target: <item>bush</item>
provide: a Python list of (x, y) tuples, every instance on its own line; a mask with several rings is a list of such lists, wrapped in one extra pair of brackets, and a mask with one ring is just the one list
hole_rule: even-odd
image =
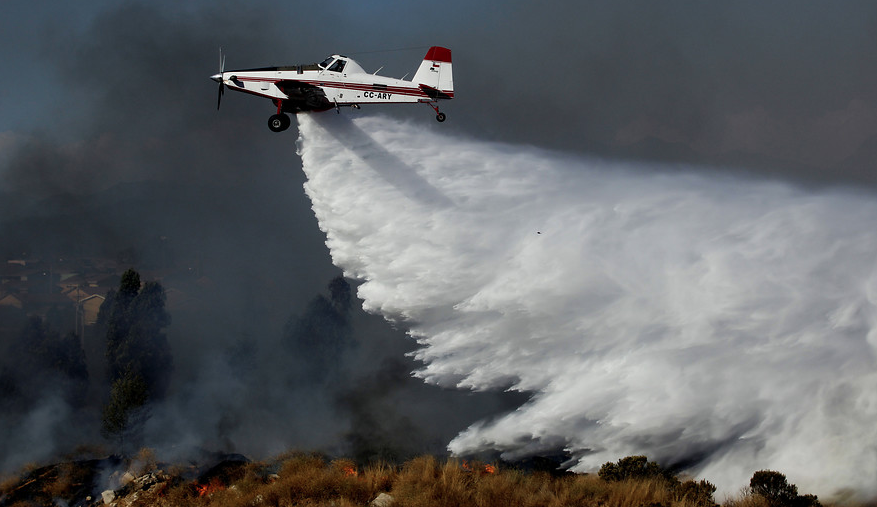
[(598, 476), (605, 481), (610, 482), (634, 479), (644, 479), (656, 477), (667, 477), (666, 473), (657, 463), (648, 461), (647, 456), (629, 456), (620, 459), (617, 463), (608, 462), (604, 464), (598, 472)]
[(789, 484), (784, 474), (776, 471), (768, 470), (762, 470), (754, 473), (750, 481), (750, 488), (752, 493), (765, 499), (771, 507), (821, 507), (820, 503), (815, 495), (807, 495), (799, 496), (797, 488), (794, 484)]
[(705, 480), (697, 482), (693, 480), (687, 480), (678, 485), (675, 492), (676, 499), (681, 502), (685, 502), (701, 507), (712, 507), (716, 506), (713, 496), (717, 488), (711, 483)]

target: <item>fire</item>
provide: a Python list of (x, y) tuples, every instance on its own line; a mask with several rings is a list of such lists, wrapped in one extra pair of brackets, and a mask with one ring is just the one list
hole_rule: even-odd
[(358, 473), (355, 462), (351, 460), (347, 459), (340, 459), (332, 462), (332, 466), (335, 470), (340, 472), (347, 476), (357, 477)]
[(494, 474), (496, 471), (496, 466), (489, 464), (479, 464), (473, 463), (470, 467), (470, 465), (466, 460), (462, 460), (462, 466), (463, 470), (467, 472), (475, 472), (483, 474)]
[(216, 492), (225, 489), (225, 485), (217, 478), (213, 478), (208, 484), (194, 484), (194, 487), (199, 497), (205, 497), (211, 495)]

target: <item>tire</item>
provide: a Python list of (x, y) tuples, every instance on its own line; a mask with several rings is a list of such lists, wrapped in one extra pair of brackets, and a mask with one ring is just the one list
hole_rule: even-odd
[(440, 122), (444, 122), (446, 118), (446, 115), (443, 113), (439, 112), (436, 117), (437, 121)]
[(270, 130), (274, 132), (281, 132), (285, 130), (290, 126), (291, 120), (287, 115), (283, 114), (275, 114), (270, 117), (268, 121), (268, 125)]

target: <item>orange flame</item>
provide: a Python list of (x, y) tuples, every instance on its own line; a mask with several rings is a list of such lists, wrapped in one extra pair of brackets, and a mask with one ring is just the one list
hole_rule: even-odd
[(351, 476), (355, 477), (359, 475), (354, 461), (347, 459), (339, 459), (332, 462), (332, 467), (337, 471), (342, 473), (347, 476)]
[(488, 464), (474, 464), (471, 466), (466, 460), (462, 460), (462, 466), (463, 470), (467, 472), (476, 472), (484, 474), (492, 474), (496, 472), (496, 467), (492, 465)]
[(194, 487), (197, 492), (199, 497), (203, 497), (208, 496), (218, 491), (226, 489), (224, 485), (218, 478), (214, 478), (207, 484), (195, 484)]

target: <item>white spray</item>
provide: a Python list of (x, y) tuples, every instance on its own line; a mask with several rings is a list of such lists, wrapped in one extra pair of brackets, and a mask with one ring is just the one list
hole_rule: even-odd
[(448, 445), (457, 454), (495, 449), (511, 459), (562, 447), (573, 455), (573, 471), (590, 471), (626, 455), (645, 454), (664, 463), (697, 460), (693, 472), (732, 492), (745, 485), (754, 471), (768, 468), (781, 471), (804, 491), (827, 495), (848, 487), (868, 496), (877, 493), (877, 372), (874, 355), (877, 338), (877, 198), (841, 192), (808, 193), (780, 184), (641, 170), (606, 160), (566, 157), (538, 150), (447, 137), (416, 125), (373, 117), (354, 120), (330, 114), (300, 117), (299, 150), (308, 179), (305, 186), (335, 262), (347, 275), (363, 281), (358, 294), (367, 310), (406, 322), (421, 346), (416, 356), (425, 364), (416, 374), (429, 382), (464, 389), (514, 389), (534, 392), (530, 403), (491, 423), (475, 423)]

